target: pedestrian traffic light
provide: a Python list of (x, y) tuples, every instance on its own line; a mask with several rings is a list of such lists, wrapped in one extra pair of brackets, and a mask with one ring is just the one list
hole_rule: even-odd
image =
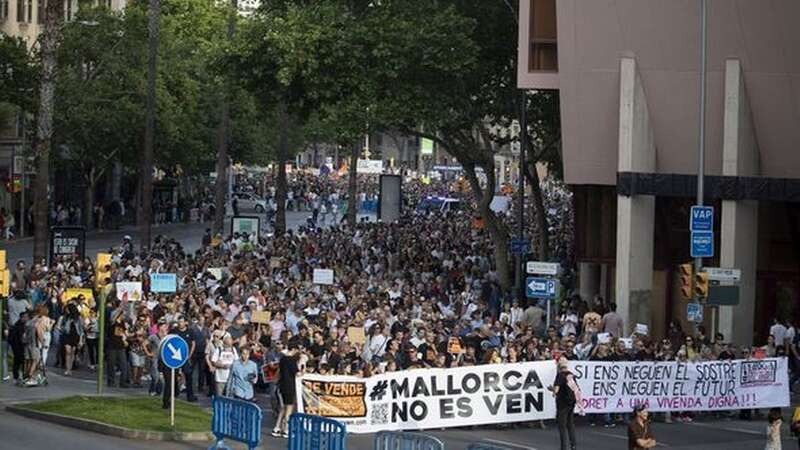
[(107, 282), (111, 277), (111, 254), (105, 253), (97, 253), (97, 262), (95, 270), (95, 284), (98, 289), (101, 289), (106, 286)]
[(681, 284), (681, 292), (684, 298), (689, 299), (693, 298), (692, 291), (693, 293), (692, 285), (693, 265), (689, 263), (679, 265)]
[(709, 278), (708, 273), (700, 272), (695, 275), (695, 287), (694, 291), (697, 297), (703, 299), (708, 297), (709, 282)]

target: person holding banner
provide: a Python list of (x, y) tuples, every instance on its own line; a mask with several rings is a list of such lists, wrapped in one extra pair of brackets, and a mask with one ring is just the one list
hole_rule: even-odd
[(561, 450), (576, 450), (576, 444), (574, 420), (574, 410), (576, 405), (581, 409), (580, 398), (580, 391), (575, 381), (574, 376), (570, 371), (568, 366), (568, 362), (564, 357), (558, 360), (558, 373), (555, 379), (554, 385), (549, 388), (552, 392), (556, 400), (556, 418), (558, 425), (561, 446)]

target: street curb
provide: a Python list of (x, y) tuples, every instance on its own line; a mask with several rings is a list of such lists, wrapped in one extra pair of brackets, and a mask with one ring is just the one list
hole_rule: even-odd
[(110, 425), (96, 421), (37, 411), (21, 407), (9, 405), (5, 407), (8, 412), (32, 419), (55, 423), (59, 425), (132, 440), (172, 441), (173, 442), (198, 441), (212, 441), (216, 438), (209, 432), (160, 432), (131, 429)]

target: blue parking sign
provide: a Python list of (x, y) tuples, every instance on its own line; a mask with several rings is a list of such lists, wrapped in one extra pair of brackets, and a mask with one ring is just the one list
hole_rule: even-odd
[(528, 277), (526, 280), (526, 296), (529, 298), (538, 298), (553, 299), (557, 296), (558, 280), (550, 278), (540, 277)]
[(691, 207), (690, 218), (690, 231), (694, 232), (697, 231), (704, 231), (713, 232), (713, 227), (714, 209), (710, 206), (698, 206), (696, 205)]
[(709, 258), (714, 256), (714, 234), (710, 231), (691, 231), (691, 258)]

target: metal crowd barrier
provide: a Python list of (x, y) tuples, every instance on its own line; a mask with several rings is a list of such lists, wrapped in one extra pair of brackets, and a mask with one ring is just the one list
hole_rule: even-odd
[(444, 450), (444, 444), (438, 439), (432, 436), (416, 433), (386, 431), (380, 431), (375, 438), (375, 450)]
[(247, 444), (249, 450), (255, 449), (261, 443), (261, 426), (263, 415), (261, 408), (257, 405), (250, 402), (218, 396), (215, 396), (212, 401), (212, 432), (218, 441), (208, 449), (229, 449), (222, 441), (226, 438)]
[(346, 450), (346, 429), (345, 425), (335, 420), (299, 413), (295, 413), (290, 416), (289, 423), (289, 441), (288, 450)]

